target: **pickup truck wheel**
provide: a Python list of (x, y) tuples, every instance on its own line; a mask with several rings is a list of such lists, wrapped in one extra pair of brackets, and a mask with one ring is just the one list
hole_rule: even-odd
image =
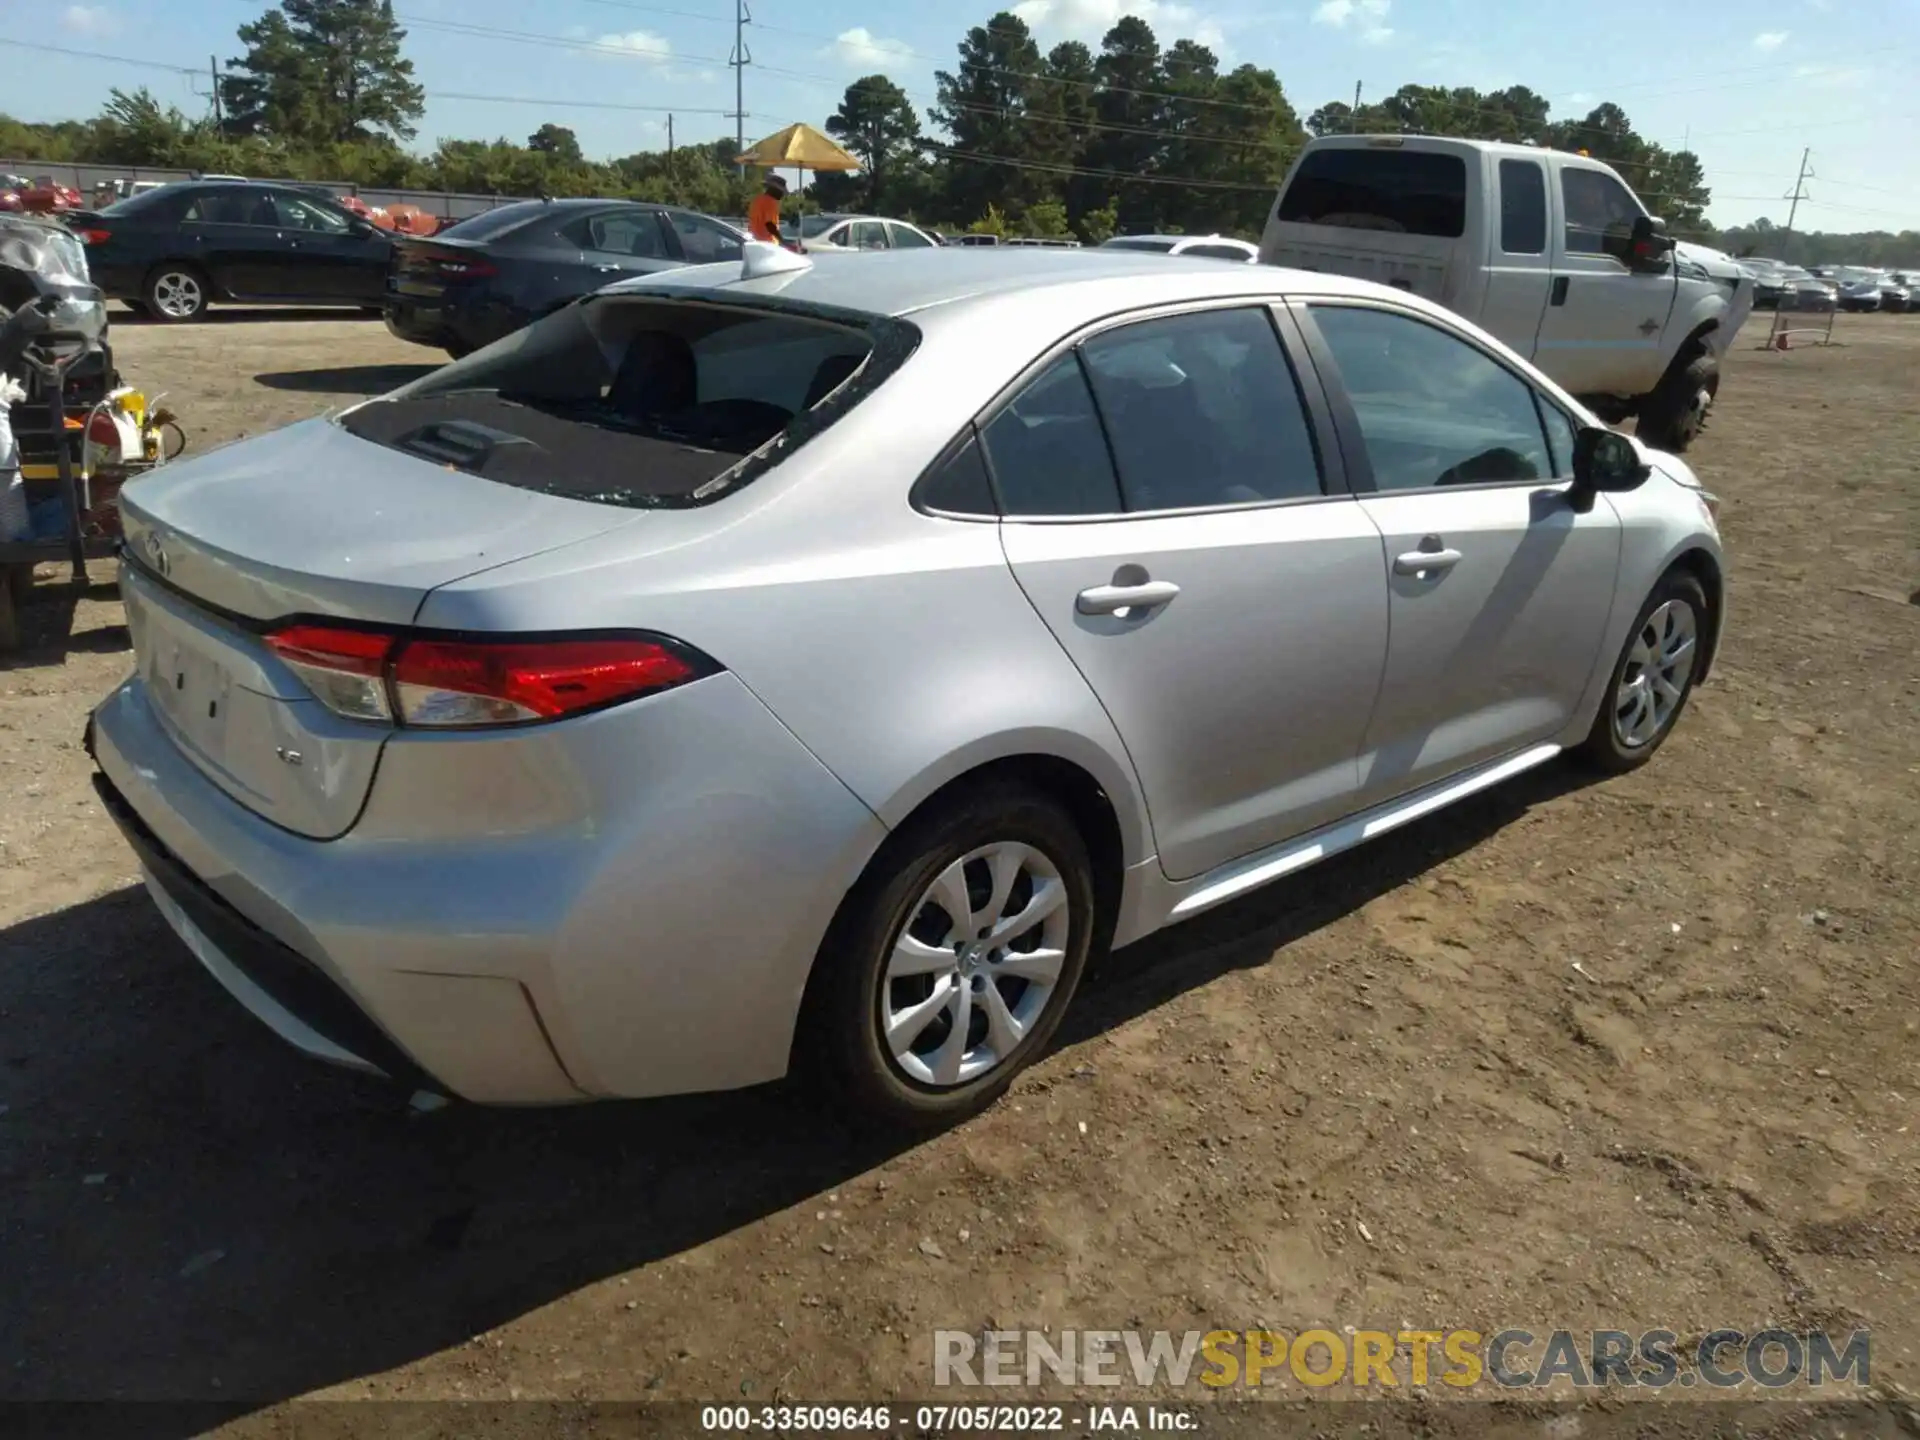
[(1684, 452), (1702, 430), (1720, 383), (1719, 361), (1712, 354), (1700, 354), (1670, 369), (1641, 407), (1637, 432), (1641, 439), (1654, 447), (1674, 453)]

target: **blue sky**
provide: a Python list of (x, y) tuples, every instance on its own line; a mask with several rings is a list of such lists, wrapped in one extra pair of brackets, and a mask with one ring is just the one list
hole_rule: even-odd
[[(1066, 37), (1096, 42), (1118, 15), (1141, 14), (1165, 42), (1187, 35), (1211, 45), (1227, 65), (1249, 61), (1274, 68), (1302, 115), (1330, 99), (1351, 99), (1356, 80), (1375, 98), (1407, 82), (1495, 87), (1525, 82), (1553, 101), (1555, 117), (1577, 116), (1606, 98), (1624, 106), (1640, 132), (1671, 147), (1687, 143), (1702, 156), (1715, 197), (1710, 216), (1723, 225), (1767, 215), (1781, 222), (1802, 146), (1812, 146), (1814, 175), (1800, 226), (1834, 231), (1920, 227), (1920, 0), (1708, 0), (1598, 5), (1559, 0), (1295, 0), (1271, 9), (1241, 0), (1026, 0), (1016, 6), (1045, 44)], [(444, 137), (524, 137), (546, 119), (573, 126), (590, 156), (606, 157), (664, 144), (665, 114), (579, 107), (587, 101), (672, 108), (682, 144), (732, 132), (733, 77), (725, 62), (732, 39), (732, 0), (395, 0), (429, 104), (418, 144)], [(867, 0), (753, 0), (746, 102), (749, 140), (796, 119), (820, 123), (850, 79), (879, 69), (895, 78), (923, 108), (932, 101), (933, 70), (951, 64), (958, 38), (998, 7), (980, 0), (922, 0), (918, 7)], [(261, 11), (261, 0), (53, 0), (46, 10), (25, 0), (0, 0), (0, 36), (192, 66), (238, 53), (233, 29)], [(91, 114), (107, 85), (145, 85), (185, 110), (205, 109), (208, 80), (0, 46), (0, 108), (29, 120)], [(573, 103), (505, 104), (502, 97)]]

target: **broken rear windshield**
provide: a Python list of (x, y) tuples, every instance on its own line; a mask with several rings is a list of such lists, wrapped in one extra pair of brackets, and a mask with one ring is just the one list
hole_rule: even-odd
[(340, 418), (345, 429), (364, 439), (493, 481), (575, 499), (636, 508), (700, 505), (745, 483), (856, 404), (911, 352), (919, 333), (904, 322), (789, 304), (776, 308), (719, 298), (677, 299), (605, 294), (574, 306)]

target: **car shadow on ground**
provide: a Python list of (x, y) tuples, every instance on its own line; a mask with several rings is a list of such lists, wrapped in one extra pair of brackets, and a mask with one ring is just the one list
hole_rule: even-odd
[[(718, 1096), (534, 1111), (456, 1107), (418, 1116), (389, 1088), (301, 1060), (243, 1013), (193, 963), (133, 885), (0, 933), (0, 1225), (10, 1256), (0, 1322), (0, 1401), (143, 1399), (257, 1407), (429, 1356), (585, 1286), (684, 1251), (844, 1184), (908, 1146), (860, 1129), (789, 1084)], [(1277, 949), (1354, 910), (1582, 782), (1577, 771), (1554, 765), (1107, 958), (1090, 972), (1061, 1042), (1081, 1043), (1228, 972), (1265, 963)], [(197, 1434), (201, 1421), (144, 1413), (142, 1434)]]
[(381, 317), (376, 310), (349, 306), (237, 306), (217, 304), (208, 308), (198, 319), (188, 322), (158, 320), (146, 311), (117, 306), (110, 311), (110, 326), (184, 326), (264, 323), (297, 321), (350, 321), (379, 322)]
[(319, 393), (372, 395), (381, 394), (433, 373), (440, 365), (377, 364), (292, 371), (259, 373), (254, 378), (256, 384), (278, 390)]
[(63, 563), (57, 579), (41, 573), (18, 612), (22, 632), (20, 648), (0, 651), (0, 672), (56, 666), (73, 653), (120, 653), (131, 649), (130, 635), (125, 623), (111, 623), (75, 630), (80, 599), (117, 601), (119, 588), (112, 582), (90, 582), (84, 589), (74, 586)]

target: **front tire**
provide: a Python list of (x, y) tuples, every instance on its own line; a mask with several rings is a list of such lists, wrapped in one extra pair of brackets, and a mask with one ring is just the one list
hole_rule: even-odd
[(168, 263), (157, 267), (148, 275), (143, 294), (143, 301), (151, 318), (162, 323), (179, 323), (197, 321), (205, 315), (210, 296), (206, 276), (193, 265)]
[(996, 785), (912, 820), (891, 837), (841, 909), (815, 963), (795, 1045), (862, 1113), (893, 1128), (924, 1131), (949, 1125), (989, 1107), (1051, 1040), (1079, 982), (1096, 928), (1094, 882), (1086, 845), (1069, 816), (1052, 801), (1024, 789)]
[(1609, 774), (1624, 773), (1645, 764), (1667, 739), (1687, 705), (1701, 660), (1711, 612), (1699, 579), (1677, 569), (1664, 576), (1644, 602), (1612, 673), (1600, 710), (1579, 754), (1592, 767)]
[(1702, 353), (1670, 369), (1641, 407), (1637, 433), (1646, 444), (1677, 454), (1685, 451), (1704, 428), (1708, 412), (1720, 385), (1719, 360), (1710, 353)]

